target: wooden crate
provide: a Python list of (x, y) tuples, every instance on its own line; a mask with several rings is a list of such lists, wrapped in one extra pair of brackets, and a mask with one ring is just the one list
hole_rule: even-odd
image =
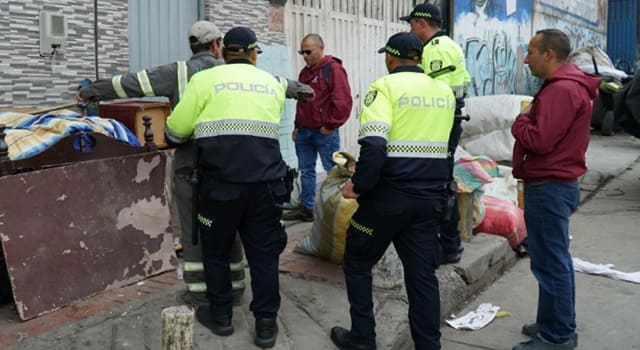
[(164, 136), (164, 132), (166, 125), (166, 120), (170, 113), (170, 104), (166, 102), (128, 101), (124, 102), (102, 103), (99, 106), (99, 113), (101, 117), (105, 117), (112, 118), (121, 122), (131, 130), (136, 136), (142, 145), (145, 145), (144, 134), (143, 116), (147, 116), (151, 118), (151, 128), (153, 132), (155, 144), (160, 148), (168, 146)]

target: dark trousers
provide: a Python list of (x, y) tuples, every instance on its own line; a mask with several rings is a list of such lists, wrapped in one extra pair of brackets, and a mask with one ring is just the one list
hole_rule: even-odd
[(249, 307), (256, 317), (276, 317), (280, 304), (278, 269), (280, 253), (284, 250), (287, 240), (285, 230), (281, 223), (282, 209), (276, 205), (284, 202), (286, 189), (281, 181), (270, 183), (246, 184), (232, 184), (217, 181), (208, 176), (203, 176), (199, 194), (198, 223), (201, 232), (202, 252), (207, 288), (207, 295), (213, 315), (232, 315), (232, 289), (229, 265), (230, 252), (237, 231), (241, 237), (251, 274), (251, 286), (254, 297)]
[(554, 343), (563, 343), (572, 339), (576, 329), (575, 300), (575, 280), (572, 259), (569, 250), (570, 246), (569, 233), (569, 217), (578, 207), (580, 196), (579, 183), (525, 183), (525, 216), (528, 238), (528, 249), (531, 269), (538, 283), (539, 291), (536, 323), (543, 338)]
[(392, 241), (403, 264), (405, 284), (409, 301), (409, 324), (416, 349), (440, 349), (440, 306), (438, 281), (434, 273), (440, 263), (440, 249), (437, 236), (445, 205), (444, 194), (439, 199), (420, 199), (389, 189), (377, 189), (358, 200), (360, 206), (353, 216), (347, 232), (345, 255), (343, 266), (350, 305), (351, 324), (351, 334), (356, 342), (371, 344), (375, 343), (375, 321), (373, 311), (371, 270), (383, 255)]
[[(192, 220), (193, 202), (192, 186), (190, 179), (193, 162), (193, 141), (176, 148), (174, 159), (175, 172), (174, 177), (172, 203), (171, 209), (177, 211), (179, 218), (179, 225), (181, 237), (183, 265), (183, 278), (189, 292), (198, 297), (197, 300), (204, 300), (207, 289), (204, 276), (204, 269), (202, 261), (202, 247), (192, 244)], [(232, 273), (233, 289), (235, 294), (240, 295), (245, 291), (245, 279), (243, 262), (244, 258), (243, 247), (238, 236), (232, 246), (229, 263)]]
[[(444, 254), (452, 254), (457, 253), (461, 246), (461, 243), (459, 227), (459, 220), (460, 222), (458, 199), (457, 194), (454, 194), (454, 205), (451, 209), (451, 215), (449, 220), (443, 220), (440, 232), (440, 242)], [(462, 132), (460, 121), (455, 121), (450, 136), (449, 144), (448, 148), (449, 154), (448, 160), (451, 173), (450, 176), (450, 180), (453, 180), (453, 171), (455, 163), (454, 154)]]

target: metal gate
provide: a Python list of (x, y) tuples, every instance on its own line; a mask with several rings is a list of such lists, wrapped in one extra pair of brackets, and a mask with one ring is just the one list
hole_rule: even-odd
[(632, 71), (636, 65), (637, 55), (638, 29), (638, 0), (609, 0), (607, 38), (607, 53), (618, 68), (627, 71)]
[(187, 33), (190, 25), (201, 17), (202, 6), (200, 0), (129, 0), (129, 26), (128, 30), (129, 44), (129, 71), (135, 71), (175, 61), (188, 59), (191, 55), (187, 40)]
[(408, 14), (414, 6), (414, 0), (289, 0), (287, 6), (286, 22), (288, 46), (291, 50), (293, 71), (297, 75), (304, 66), (304, 61), (297, 53), (302, 39), (306, 34), (313, 33), (319, 34), (325, 40), (325, 53), (341, 58), (348, 75), (354, 101), (354, 106), (349, 121), (340, 129), (341, 149), (358, 155), (358, 146), (357, 142), (358, 128), (357, 118), (363, 98), (370, 83), (382, 75), (387, 73), (383, 55), (378, 55), (377, 50), (384, 45), (391, 34), (401, 31), (409, 31), (408, 23), (399, 21), (399, 17)]

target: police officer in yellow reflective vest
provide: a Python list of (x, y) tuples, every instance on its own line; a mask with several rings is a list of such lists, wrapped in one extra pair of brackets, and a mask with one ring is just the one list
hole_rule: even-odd
[(280, 206), (286, 199), (287, 190), (283, 180), (288, 170), (280, 154), (279, 137), (280, 117), (284, 103), (287, 80), (275, 77), (255, 67), (259, 50), (255, 33), (247, 27), (234, 27), (225, 35), (223, 53), (226, 64), (193, 75), (180, 102), (168, 120), (166, 134), (172, 142), (179, 143), (187, 141), (193, 133), (199, 153), (199, 169), (201, 174), (198, 201), (198, 222), (201, 238), (209, 307), (199, 307), (195, 315), (201, 323), (218, 335), (231, 335), (234, 330), (232, 324), (232, 289), (228, 264), (230, 250), (237, 230), (240, 234), (250, 268), (253, 297), (250, 307), (256, 319), (256, 346), (273, 348), (277, 334), (276, 318), (280, 303), (278, 270), (279, 256), (288, 240), (281, 220), (282, 210)]
[[(426, 2), (416, 5), (409, 15), (399, 18), (410, 23), (412, 33), (416, 34), (424, 44), (421, 66), (427, 74), (437, 71), (444, 67), (452, 65), (457, 69), (449, 73), (439, 75), (435, 78), (446, 83), (452, 88), (456, 96), (456, 115), (461, 115), (461, 110), (464, 106), (464, 99), (467, 88), (470, 82), (470, 77), (466, 69), (464, 54), (460, 46), (445, 33), (441, 28), (443, 22), (439, 8)], [(459, 216), (457, 194), (453, 191), (454, 208), (451, 212), (450, 218), (444, 221), (440, 233), (440, 240), (443, 251), (443, 264), (460, 262), (462, 250), (458, 226), (459, 222)], [(449, 148), (449, 158), (452, 180), (453, 178), (454, 156), (462, 131), (460, 119), (456, 118), (450, 139)]]
[(386, 65), (390, 74), (380, 78), (370, 86), (362, 107), (359, 132), (360, 155), (353, 178), (344, 185), (343, 197), (357, 199), (359, 207), (351, 219), (347, 234), (343, 266), (350, 305), (351, 330), (335, 326), (331, 331), (331, 339), (341, 349), (375, 349), (375, 324), (372, 299), (372, 270), (392, 241), (403, 264), (409, 305), (409, 323), (416, 349), (440, 349), (440, 314), (438, 281), (434, 273), (441, 261), (437, 233), (446, 208), (446, 188), (449, 178), (447, 156), (449, 136), (454, 120), (455, 99), (450, 87), (427, 76), (419, 65), (422, 55), (423, 45), (418, 37), (410, 33), (398, 33), (389, 38), (386, 47), (379, 50), (386, 53)]
[[(177, 105), (191, 76), (198, 72), (224, 63), (221, 56), (222, 33), (214, 23), (207, 21), (197, 21), (190, 26), (187, 36), (193, 56), (187, 61), (179, 61), (127, 74), (116, 75), (109, 79), (99, 80), (79, 91), (76, 98), (80, 101), (108, 100), (118, 98), (164, 96), (168, 98), (173, 109)], [(179, 216), (179, 224), (172, 225), (174, 229), (179, 229), (181, 237), (184, 279), (188, 291), (182, 297), (182, 301), (188, 304), (197, 306), (206, 304), (206, 287), (200, 247), (192, 244), (191, 238), (192, 228), (192, 188), (189, 180), (193, 164), (193, 142), (180, 144), (175, 150), (174, 163), (174, 174), (171, 205), (172, 219)], [(238, 238), (233, 246), (229, 264), (231, 270), (234, 289), (234, 302), (239, 304), (245, 289), (244, 260), (242, 246)]]

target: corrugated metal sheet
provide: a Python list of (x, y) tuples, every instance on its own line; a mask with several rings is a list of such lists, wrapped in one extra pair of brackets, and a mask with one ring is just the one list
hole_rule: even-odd
[(633, 68), (637, 60), (637, 48), (638, 38), (637, 34), (638, 24), (638, 0), (609, 0), (607, 39), (607, 52), (613, 62), (622, 61), (618, 66), (621, 69)]
[(198, 20), (201, 9), (200, 0), (129, 0), (129, 70), (134, 71), (178, 60), (188, 59), (191, 55), (187, 40), (187, 33), (190, 25)]

